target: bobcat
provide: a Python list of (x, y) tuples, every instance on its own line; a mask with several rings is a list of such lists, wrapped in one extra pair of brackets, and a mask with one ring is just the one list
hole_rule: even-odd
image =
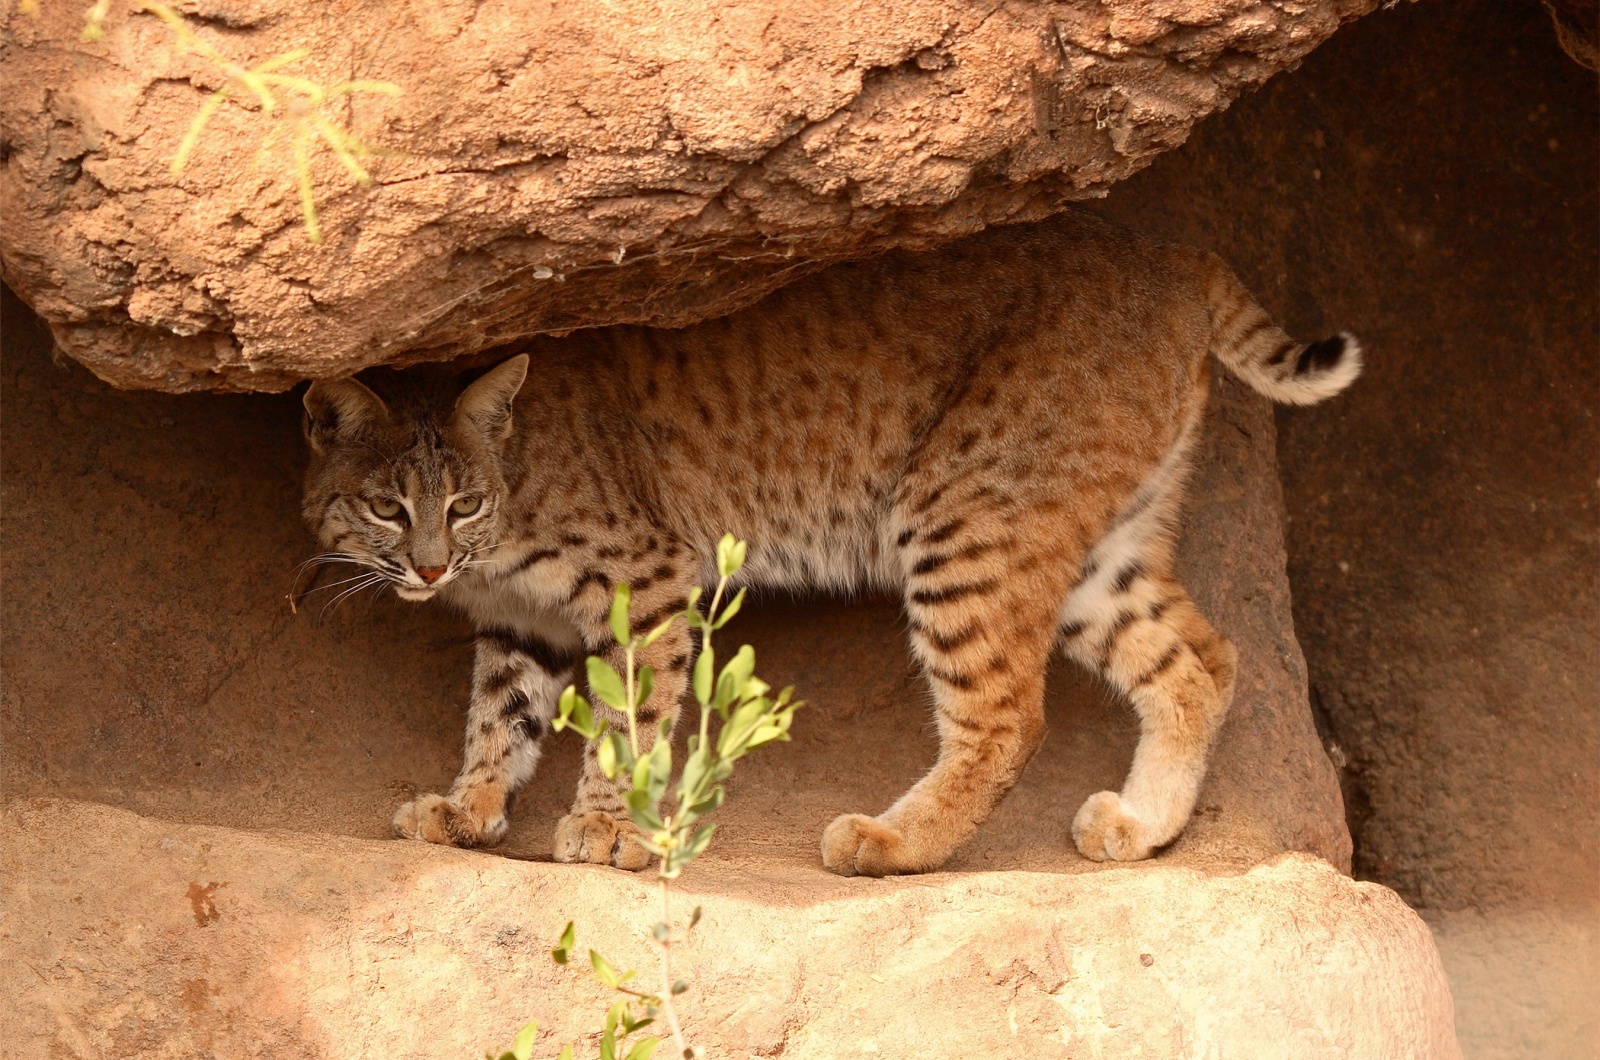
[[(463, 768), (447, 795), (421, 795), (393, 817), (395, 835), (460, 846), (492, 845), (506, 834), (509, 802), (534, 771), (556, 701), (582, 651), (620, 655), (606, 621), (613, 587), (630, 584), (638, 630), (653, 628), (713, 574), (713, 543), (726, 531), (751, 542), (742, 582), (833, 590), (887, 588), (903, 594), (912, 648), (933, 690), (941, 747), (934, 767), (883, 814), (839, 816), (822, 833), (822, 863), (834, 873), (872, 875), (929, 871), (945, 862), (1011, 787), (1042, 740), (1045, 667), (1056, 645), (1126, 693), (1141, 718), (1141, 738), (1124, 788), (1091, 795), (1070, 826), (1078, 850), (1089, 859), (1140, 860), (1177, 837), (1188, 821), (1234, 686), (1236, 649), (1210, 626), (1171, 574), (1175, 518), (1209, 383), (1208, 351), (1266, 397), (1309, 405), (1342, 391), (1360, 372), (1360, 348), (1349, 334), (1300, 345), (1278, 330), (1221, 259), (1193, 249), (1155, 244), (1085, 214), (1071, 213), (1045, 226), (993, 229), (932, 254), (899, 253), (814, 274), (737, 313), (676, 331), (622, 326), (529, 343), (458, 394), (394, 376), (377, 392), (355, 379), (314, 382), (303, 398), (311, 452), (303, 515), (332, 555), (366, 567), (405, 600), (440, 599), (466, 612), (478, 632)], [(648, 858), (589, 747), (571, 812), (556, 827), (555, 858), (642, 869)], [(677, 714), (694, 646), (680, 623), (642, 653), (659, 677), (640, 718), (647, 724)]]

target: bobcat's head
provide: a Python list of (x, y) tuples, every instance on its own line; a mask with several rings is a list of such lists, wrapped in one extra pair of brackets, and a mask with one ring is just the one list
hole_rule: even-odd
[(502, 446), (511, 433), (513, 401), (527, 374), (528, 356), (518, 354), (467, 386), (451, 408), (406, 391), (387, 402), (357, 379), (314, 382), (304, 395), (306, 436), (312, 452), (302, 508), (306, 520), (328, 555), (368, 567), (374, 578), (386, 579), (404, 600), (426, 600), (499, 542), (498, 527), (506, 492), (502, 468)]

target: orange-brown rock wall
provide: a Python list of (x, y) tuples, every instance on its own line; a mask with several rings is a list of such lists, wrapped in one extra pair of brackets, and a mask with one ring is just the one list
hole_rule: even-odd
[(81, 42), (82, 6), (45, 0), (36, 15), (0, 15), (0, 212), (0, 272), (51, 325), (61, 349), (119, 387), (270, 390), (379, 363), (455, 357), (528, 335), (619, 322), (681, 324), (736, 308), (815, 265), (901, 245), (930, 246), (994, 223), (1044, 217), (1066, 200), (1094, 197), (1186, 138), (1192, 125), (1303, 56), (1377, 0), (1173, 0), (1169, 3), (918, 0), (561, 3), (533, 0), (310, 4), (281, 0), (215, 0), (179, 5), (204, 43), (248, 66), (304, 46), (311, 54), (285, 69), (325, 85), (355, 78), (394, 82), (398, 98), (358, 92), (318, 112), (391, 153), (368, 159), (374, 183), (357, 187), (332, 154), (308, 147), (324, 243), (312, 245), (302, 227), (287, 103), (269, 120), (248, 91), (219, 108), (179, 178), (167, 168), (206, 94), (229, 83), (211, 59), (174, 50), (167, 26), (132, 3), (111, 4), (101, 41)]

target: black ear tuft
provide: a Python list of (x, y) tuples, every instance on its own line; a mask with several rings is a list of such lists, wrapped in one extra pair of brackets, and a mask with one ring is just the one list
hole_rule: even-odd
[(314, 451), (321, 453), (340, 441), (355, 437), (367, 426), (387, 417), (388, 411), (382, 400), (369, 388), (354, 378), (341, 380), (313, 382), (302, 398), (306, 414), (304, 423), (306, 438)]
[(528, 354), (519, 354), (502, 363), (475, 381), (461, 395), (455, 404), (454, 419), (458, 424), (469, 425), (482, 433), (492, 441), (503, 441), (511, 432), (513, 402), (526, 378), (529, 362)]

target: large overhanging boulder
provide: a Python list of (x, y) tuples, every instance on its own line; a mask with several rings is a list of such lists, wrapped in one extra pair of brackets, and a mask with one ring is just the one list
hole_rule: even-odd
[[(171, 26), (132, 0), (110, 5), (98, 40), (82, 41), (83, 4), (41, 0), (35, 12), (4, 15), (0, 260), (5, 280), (48, 320), (62, 349), (116, 385), (176, 391), (213, 388), (271, 390), (376, 364), (452, 358), (525, 336), (623, 322), (677, 325), (728, 311), (825, 262), (952, 239), (991, 224), (1042, 217), (1074, 199), (1096, 196), (1185, 139), (1192, 124), (1296, 61), (1377, 0), (1074, 0), (1058, 3), (945, 0), (454, 0), (398, 5), (385, 0), (326, 7), (292, 0), (188, 0), (175, 6), (202, 47), (177, 48)], [(219, 62), (253, 66), (302, 47), (309, 54), (282, 69), (319, 84), (377, 78), (400, 86), (398, 97), (357, 91), (320, 107), (332, 126), (392, 152), (364, 159), (374, 182), (359, 186), (296, 109), (292, 87), (273, 116)], [(294, 128), (305, 129), (321, 244), (308, 240), (294, 161)], [(230, 87), (178, 176), (170, 164), (209, 92)]]

